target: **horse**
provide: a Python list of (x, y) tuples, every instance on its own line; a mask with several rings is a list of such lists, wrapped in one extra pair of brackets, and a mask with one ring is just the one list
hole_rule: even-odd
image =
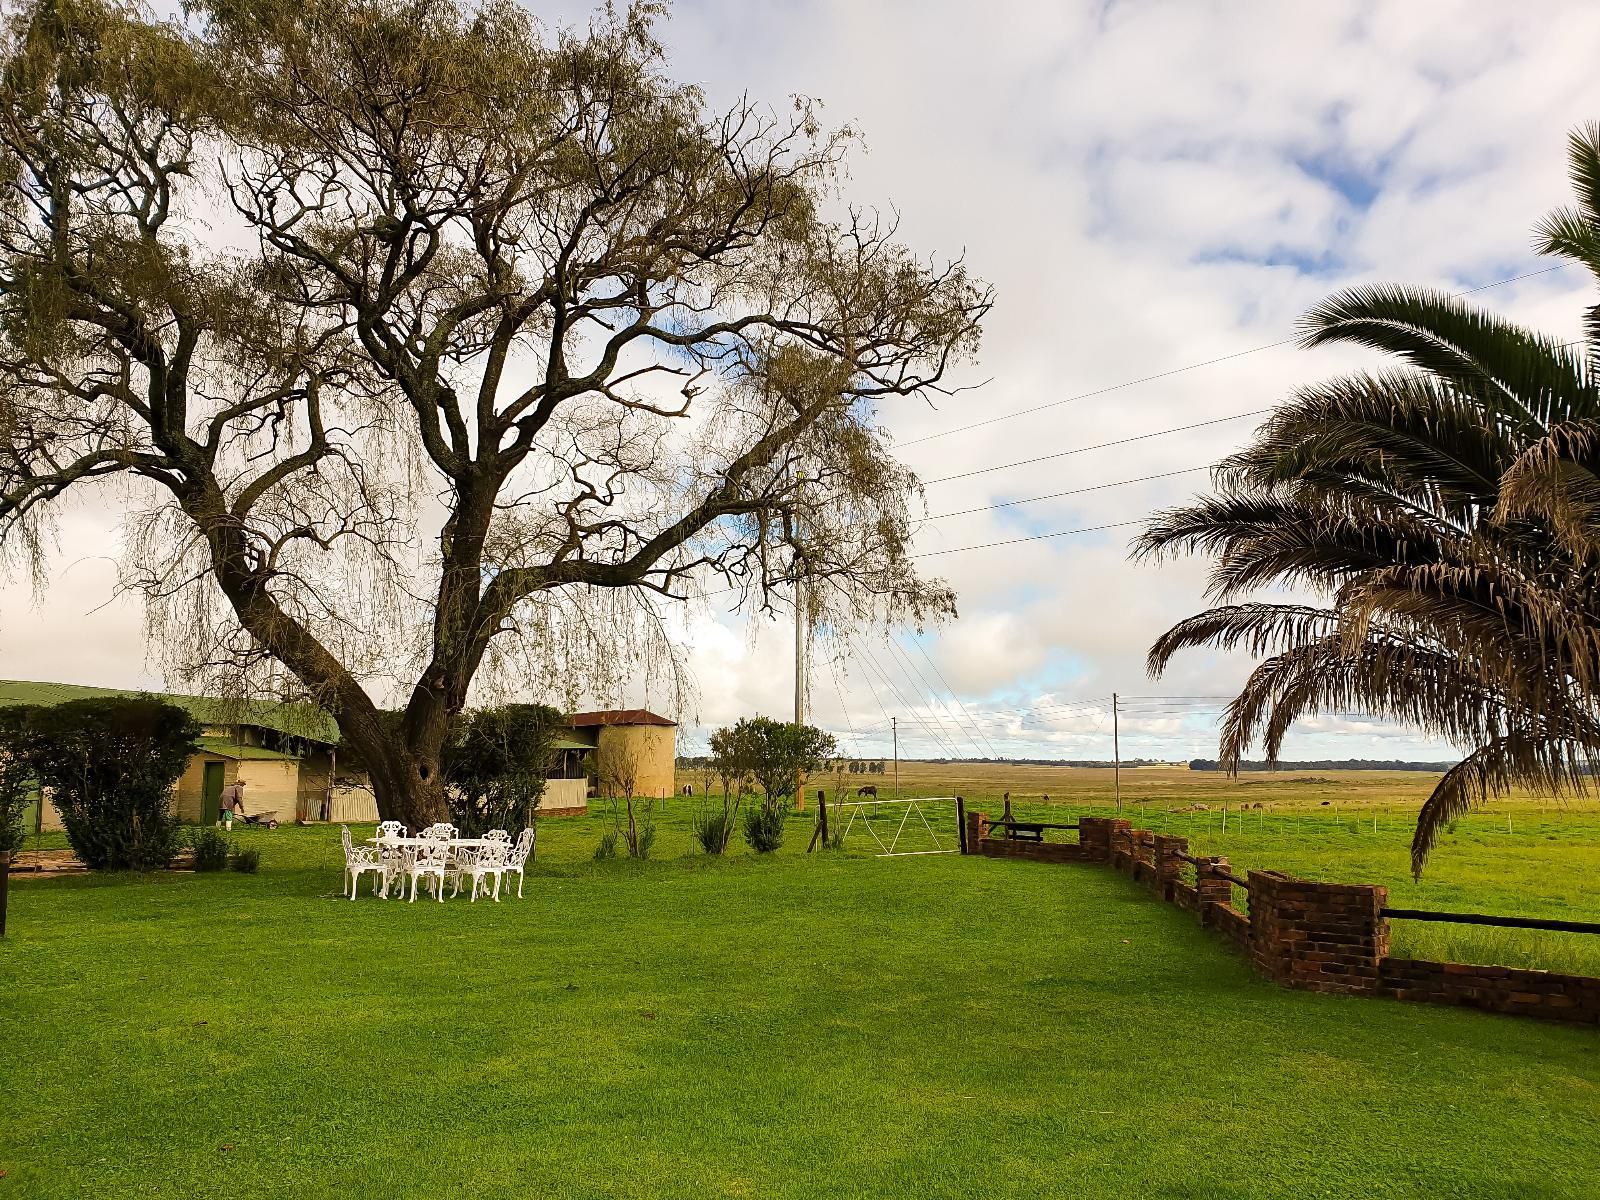
[(857, 797), (868, 797), (877, 798), (878, 792), (876, 785), (866, 785), (859, 788), (857, 792)]
[(687, 784), (682, 787), (681, 794), (686, 797), (692, 797), (694, 793), (692, 784)]

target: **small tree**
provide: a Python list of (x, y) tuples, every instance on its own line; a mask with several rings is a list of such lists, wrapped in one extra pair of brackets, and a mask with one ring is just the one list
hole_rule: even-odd
[(453, 821), (465, 836), (478, 836), (490, 829), (520, 830), (533, 824), (545, 790), (548, 773), (554, 763), (556, 734), (563, 725), (562, 713), (548, 705), (514, 704), (477, 710), (460, 723), (446, 747), (443, 762), (447, 798)]
[(624, 801), (626, 809), (626, 823), (623, 834), (629, 857), (647, 858), (654, 839), (654, 828), (651, 813), (654, 803), (645, 801), (642, 821), (636, 803), (636, 792), (641, 763), (637, 747), (625, 737), (605, 741), (597, 755), (602, 789), (613, 802), (620, 796)]
[(150, 870), (169, 866), (179, 847), (177, 823), (170, 806), (171, 790), (197, 748), (201, 727), (186, 710), (150, 696), (84, 699), (56, 706), (31, 708), (22, 718), (21, 741), (24, 754), (40, 786), (49, 791), (75, 854), (91, 869)]
[(0, 710), (0, 938), (5, 935), (6, 927), (10, 865), (13, 855), (23, 847), (25, 835), (22, 816), (34, 788), (31, 767), (28, 762), (22, 736), (26, 709), (13, 708)]
[(822, 769), (836, 751), (836, 742), (832, 735), (812, 726), (757, 717), (738, 723), (747, 727), (752, 758), (751, 771), (763, 789), (765, 807), (771, 809), (780, 807), (795, 794), (798, 783), (804, 776)]
[(746, 785), (751, 776), (755, 759), (755, 746), (749, 722), (742, 720), (734, 725), (713, 731), (709, 739), (709, 764), (721, 784), (723, 803), (720, 819), (702, 819), (701, 824), (709, 831), (701, 840), (708, 853), (724, 854), (735, 826)]

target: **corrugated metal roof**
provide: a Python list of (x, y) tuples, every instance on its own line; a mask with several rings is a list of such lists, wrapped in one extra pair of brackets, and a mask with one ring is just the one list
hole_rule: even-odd
[(650, 726), (675, 727), (675, 722), (642, 708), (602, 710), (572, 714), (570, 724), (576, 728), (595, 726)]
[[(337, 727), (330, 715), (313, 705), (254, 700), (243, 701), (162, 693), (149, 693), (188, 711), (202, 724), (254, 726), (331, 745), (340, 740)], [(0, 707), (23, 705), (53, 706), (76, 700), (107, 697), (133, 697), (140, 694), (137, 690), (106, 688), (60, 683), (0, 680)]]
[(299, 762), (299, 756), (260, 747), (241, 745), (227, 738), (202, 737), (196, 741), (202, 752), (214, 754), (239, 761), (283, 760)]

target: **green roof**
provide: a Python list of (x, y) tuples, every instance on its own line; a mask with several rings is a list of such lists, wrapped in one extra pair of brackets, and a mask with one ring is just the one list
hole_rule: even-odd
[[(151, 692), (150, 694), (184, 709), (203, 724), (218, 726), (244, 725), (262, 728), (333, 745), (339, 740), (337, 727), (331, 716), (316, 706), (304, 703), (287, 703), (259, 700), (235, 700)], [(0, 707), (24, 705), (53, 706), (81, 699), (136, 696), (142, 693), (135, 689), (117, 689), (58, 683), (0, 680)], [(231, 745), (226, 739), (208, 739)], [(237, 747), (242, 750), (255, 750), (248, 747)]]
[(272, 750), (262, 747), (241, 745), (228, 738), (202, 737), (196, 740), (202, 752), (214, 754), (239, 761), (278, 760), (298, 761), (298, 755)]

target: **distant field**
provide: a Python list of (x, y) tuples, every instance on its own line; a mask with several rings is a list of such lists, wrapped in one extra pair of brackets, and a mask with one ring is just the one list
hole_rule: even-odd
[[(1195, 853), (1227, 855), (1235, 869), (1280, 869), (1306, 878), (1387, 885), (1394, 906), (1600, 921), (1600, 798), (1559, 801), (1520, 794), (1469, 815), (1441, 840), (1420, 883), (1410, 878), (1409, 849), (1418, 809), (1439, 776), (1425, 772), (1306, 771), (1248, 773), (1235, 780), (1219, 772), (1193, 772), (1182, 766), (1126, 768), (1121, 773), (1122, 808), (1116, 808), (1116, 783), (1112, 769), (984, 764), (900, 763), (900, 784), (904, 796), (962, 795), (971, 806), (998, 814), (1009, 791), (1015, 813), (1065, 821), (1082, 814), (1123, 816), (1141, 826), (1188, 837)], [(1396, 954), (1600, 974), (1600, 936), (1497, 930), (1485, 927), (1398, 922), (1393, 927)], [(843, 776), (811, 780), (835, 799), (870, 781), (888, 798), (894, 793), (892, 776)], [(704, 787), (699, 772), (682, 772), (679, 782)]]

